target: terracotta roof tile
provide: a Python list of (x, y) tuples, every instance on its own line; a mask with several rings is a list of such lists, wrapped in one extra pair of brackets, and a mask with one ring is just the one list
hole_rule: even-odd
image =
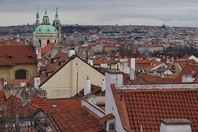
[(12, 85), (21, 84), (22, 81), (26, 83), (30, 80), (28, 79), (21, 79), (23, 80), (17, 79), (6, 79), (6, 82), (9, 84), (14, 84)]
[(4, 103), (5, 101), (5, 96), (4, 89), (2, 88), (0, 88), (0, 105)]
[(58, 124), (59, 128), (60, 131), (67, 132), (71, 132), (69, 131), (76, 132), (80, 131), (85, 132), (90, 132), (103, 131), (103, 126), (100, 122), (99, 118), (88, 110), (87, 108), (83, 107), (79, 107), (61, 113), (57, 113), (51, 114), (52, 119)]
[(46, 45), (46, 46), (41, 49), (41, 54), (42, 56), (50, 52), (53, 45), (54, 47), (55, 43), (52, 43), (52, 42)]
[(103, 123), (111, 119), (114, 119), (116, 117), (114, 115), (110, 113), (111, 114), (108, 114), (101, 118), (101, 123)]
[[(9, 62), (15, 64), (36, 64), (36, 56), (35, 51), (32, 45), (0, 45), (0, 54), (1, 58), (7, 61), (6, 63), (6, 65), (8, 61)], [(24, 52), (21, 52), (22, 51)]]
[(50, 103), (43, 99), (38, 96), (39, 95), (33, 94), (31, 97), (31, 103), (39, 108), (40, 108), (48, 114), (58, 111), (53, 107), (52, 107)]
[(184, 68), (179, 74), (179, 75), (176, 77), (175, 82), (182, 82), (182, 76), (186, 74), (189, 74), (195, 77), (196, 77), (196, 75), (198, 72), (198, 65), (195, 65), (187, 64)]
[(57, 105), (57, 109), (61, 112), (62, 112), (76, 108), (81, 107), (81, 100), (79, 99), (55, 99), (51, 100), (52, 99), (46, 101), (48, 102), (52, 105)]
[(12, 114), (16, 115), (16, 113), (18, 113), (20, 117), (25, 117), (30, 114), (34, 112), (35, 109), (32, 108), (36, 108), (34, 106), (30, 104), (32, 109), (28, 109), (28, 103), (26, 106), (22, 106), (22, 101), (18, 98), (15, 96), (11, 95), (3, 104), (4, 107), (5, 105), (8, 118), (9, 117), (14, 115)]
[(169, 83), (174, 82), (174, 78), (162, 78), (158, 76), (154, 76), (143, 73), (141, 74), (139, 74), (138, 77), (139, 78), (146, 83)]
[(1, 58), (0, 59), (0, 66), (14, 66), (15, 64), (8, 60)]
[[(123, 96), (123, 100), (121, 101), (119, 97), (115, 98), (115, 94), (120, 94), (120, 91), (115, 89), (116, 88), (111, 86), (113, 91), (114, 91), (114, 96), (115, 100), (117, 103), (115, 104), (122, 104), (120, 105), (122, 106), (117, 108), (121, 117), (121, 121), (123, 120), (129, 123), (130, 123), (130, 128), (134, 131), (138, 131), (140, 130), (140, 126), (142, 126), (143, 130), (144, 131), (148, 131), (159, 132), (160, 126), (160, 120), (164, 118), (170, 119), (174, 119), (183, 118), (190, 120), (192, 123), (191, 128), (192, 126), (192, 131), (198, 131), (198, 120), (197, 103), (198, 89), (165, 89), (143, 90), (131, 90), (127, 89), (122, 91)], [(128, 113), (125, 115), (122, 113)], [(122, 111), (119, 110), (120, 109), (122, 109)]]

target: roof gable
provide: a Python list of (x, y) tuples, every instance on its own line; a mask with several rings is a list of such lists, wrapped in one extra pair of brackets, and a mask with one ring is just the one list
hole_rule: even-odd
[(195, 77), (197, 77), (193, 75), (196, 75), (198, 72), (198, 65), (193, 65), (187, 64), (184, 68), (179, 74), (176, 78), (175, 81), (176, 82), (182, 82), (182, 76), (186, 74), (189, 74)]

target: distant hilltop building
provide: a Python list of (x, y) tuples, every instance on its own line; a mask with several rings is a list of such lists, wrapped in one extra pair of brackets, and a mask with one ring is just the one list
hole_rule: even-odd
[(56, 12), (55, 17), (53, 21), (53, 22), (52, 26), (49, 21), (49, 17), (47, 13), (47, 10), (45, 10), (45, 14), (43, 15), (42, 22), (35, 30), (33, 33), (33, 38), (34, 40), (38, 40), (40, 45), (38, 46), (44, 48), (47, 44), (52, 43), (50, 42), (56, 43), (58, 42), (61, 36), (61, 25), (60, 21), (58, 17), (58, 10), (56, 7)]

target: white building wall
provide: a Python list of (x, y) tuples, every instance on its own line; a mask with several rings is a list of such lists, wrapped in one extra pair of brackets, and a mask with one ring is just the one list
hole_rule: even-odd
[[(104, 100), (106, 100), (105, 111), (105, 115), (110, 114), (108, 113), (112, 113), (115, 117), (115, 130), (118, 132), (125, 132), (125, 130), (123, 128), (119, 114), (117, 108), (112, 92), (110, 86), (110, 84), (115, 84), (120, 86), (122, 84), (123, 86), (123, 80), (122, 76), (124, 75), (120, 74), (111, 74), (107, 72), (105, 74), (106, 87), (105, 85), (106, 89), (106, 96), (105, 94), (106, 99)], [(122, 80), (119, 80), (120, 79)]]
[(189, 125), (167, 125), (163, 123), (162, 123), (160, 127), (160, 132), (192, 132), (191, 126)]
[(100, 108), (96, 105), (89, 101), (82, 100), (82, 106), (85, 106), (86, 107), (94, 113), (99, 117), (102, 118), (104, 115), (105, 117), (105, 111)]

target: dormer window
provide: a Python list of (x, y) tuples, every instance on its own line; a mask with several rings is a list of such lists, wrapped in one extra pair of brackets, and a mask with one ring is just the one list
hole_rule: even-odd
[(12, 58), (12, 55), (11, 54), (7, 54), (8, 59), (9, 58)]

